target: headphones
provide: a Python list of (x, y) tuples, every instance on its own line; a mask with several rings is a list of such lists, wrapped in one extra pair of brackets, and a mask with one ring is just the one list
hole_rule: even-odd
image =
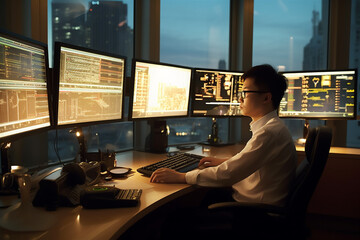
[(67, 178), (67, 182), (68, 184), (73, 186), (77, 184), (81, 185), (87, 183), (85, 184), (91, 185), (99, 181), (100, 179), (101, 164), (99, 162), (95, 161), (90, 161), (92, 162), (69, 163), (63, 166), (62, 173), (63, 174), (68, 174)]

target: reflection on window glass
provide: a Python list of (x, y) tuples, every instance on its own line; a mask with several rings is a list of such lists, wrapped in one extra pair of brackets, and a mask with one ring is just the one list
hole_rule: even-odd
[[(77, 0), (73, 1), (65, 0), (53, 0), (49, 2), (48, 20), (49, 18), (48, 28), (49, 48), (54, 41), (64, 42), (97, 50), (125, 56), (131, 61), (133, 54), (133, 0), (103, 1)], [(130, 70), (130, 64), (128, 64), (128, 70)]]
[[(281, 1), (273, 0), (254, 0), (254, 7), (253, 51), (253, 65), (268, 63), (280, 71), (324, 70), (327, 66), (328, 26), (328, 13), (329, 5), (328, 1), (318, 0), (311, 0), (297, 1), (285, 0)], [(304, 122), (303, 120), (284, 120), (293, 135), (294, 140), (302, 137)], [(325, 125), (324, 121), (310, 121), (310, 127), (315, 127), (318, 125)]]
[(113, 123), (109, 124), (99, 125), (90, 126), (85, 129), (87, 133), (87, 148), (88, 152), (96, 152), (99, 150), (102, 152), (110, 151), (111, 152), (117, 152), (132, 149), (133, 145), (133, 126), (132, 122), (124, 122), (122, 123)]
[(360, 116), (360, 83), (359, 85), (360, 78), (359, 74), (360, 66), (360, 0), (352, 0), (351, 15), (350, 37), (349, 68), (358, 68), (358, 104), (357, 108), (358, 120), (349, 120), (347, 123), (347, 147), (355, 147), (360, 148), (360, 120), (359, 122)]
[[(161, 1), (160, 26), (160, 61), (163, 62), (186, 66), (219, 69), (228, 69), (229, 65), (228, 61), (229, 55), (229, 27), (230, 1), (218, 0), (199, 1), (189, 0), (167, 0)], [(186, 143), (206, 142), (211, 131), (211, 118), (192, 118), (190, 119), (169, 119), (167, 122), (170, 128), (170, 134), (168, 140), (170, 145)], [(228, 134), (228, 120), (221, 120), (223, 127), (218, 130), (223, 139), (227, 140)]]
[[(207, 142), (211, 134), (212, 120), (211, 118), (207, 118), (201, 117), (203, 118), (194, 118), (168, 119), (167, 123), (170, 129), (168, 140), (168, 145), (173, 145), (191, 143), (196, 143)], [(228, 143), (228, 118), (221, 118), (217, 119), (218, 129), (218, 136), (222, 143)]]
[[(90, 153), (97, 152), (117, 152), (132, 149), (133, 147), (133, 127), (132, 122), (124, 122), (122, 123), (115, 123), (99, 125), (94, 125), (82, 128), (85, 138), (86, 151)], [(52, 130), (48, 132), (48, 153), (49, 163), (72, 161), (78, 157), (79, 149), (79, 143), (72, 129), (60, 129), (56, 130)]]
[(49, 164), (54, 163), (61, 162), (72, 161), (76, 158), (79, 151), (79, 144), (75, 134), (70, 132), (70, 129), (61, 129), (57, 130), (52, 130), (48, 132), (48, 152)]
[[(49, 49), (52, 49), (53, 43), (57, 41), (119, 55), (127, 57), (126, 68), (126, 75), (130, 76), (131, 70), (131, 60), (133, 56), (133, 25), (134, 0), (128, 0), (99, 1), (81, 0), (49, 0), (48, 5), (48, 41)], [(90, 152), (105, 151), (119, 151), (131, 149), (133, 145), (132, 137), (133, 133), (132, 122), (122, 122), (113, 124), (93, 125), (83, 129), (86, 139), (87, 150)], [(77, 141), (74, 142), (74, 136), (69, 135), (69, 129), (65, 130), (58, 130), (57, 148), (62, 159), (73, 159), (77, 154), (79, 150)], [(57, 161), (57, 157), (53, 147), (50, 147), (56, 134), (53, 132), (49, 132), (49, 157), (50, 161)], [(50, 50), (50, 66), (52, 63), (52, 54)], [(129, 111), (126, 106), (125, 111)], [(127, 98), (124, 102), (128, 102)]]
[(229, 43), (229, 1), (219, 0), (196, 1), (192, 0), (168, 0), (161, 1), (160, 30), (160, 60), (164, 62), (194, 67), (200, 67), (228, 69)]

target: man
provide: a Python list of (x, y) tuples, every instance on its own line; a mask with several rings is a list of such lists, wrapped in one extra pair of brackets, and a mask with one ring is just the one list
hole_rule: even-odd
[(248, 116), (252, 119), (250, 126), (253, 135), (242, 151), (228, 159), (222, 159), (210, 157), (205, 157), (200, 161), (199, 166), (204, 168), (191, 171), (187, 173), (180, 173), (170, 169), (159, 169), (153, 173), (150, 179), (151, 182), (170, 183), (181, 183), (196, 184), (201, 186), (214, 187), (223, 187), (232, 186), (233, 192), (232, 196), (235, 201), (242, 202), (252, 202), (272, 204), (280, 206), (284, 204), (291, 184), (295, 176), (296, 162), (296, 150), (291, 136), (288, 130), (281, 120), (277, 117), (277, 110), (287, 86), (285, 77), (278, 73), (269, 65), (260, 65), (252, 68), (242, 76), (243, 81), (243, 88), (239, 95), (240, 107), (243, 115)]

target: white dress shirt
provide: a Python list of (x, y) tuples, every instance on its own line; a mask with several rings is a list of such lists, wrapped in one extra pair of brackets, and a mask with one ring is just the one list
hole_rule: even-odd
[(272, 111), (257, 121), (249, 123), (253, 135), (242, 151), (227, 160), (218, 166), (205, 168), (201, 170), (197, 169), (186, 173), (186, 182), (189, 184), (196, 184), (201, 186), (214, 187), (219, 187), (232, 186), (234, 191), (233, 198), (239, 202), (251, 202), (264, 203), (276, 205), (283, 205), (291, 184), (295, 176), (295, 171), (297, 163), (297, 153), (291, 136), (287, 128), (277, 115), (276, 111)]

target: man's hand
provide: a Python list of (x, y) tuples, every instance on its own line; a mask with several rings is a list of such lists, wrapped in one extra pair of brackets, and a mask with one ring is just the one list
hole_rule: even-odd
[(208, 167), (220, 165), (222, 163), (228, 159), (215, 158), (213, 157), (205, 157), (201, 159), (198, 166), (201, 167)]
[(171, 169), (165, 168), (161, 168), (155, 171), (154, 171), (150, 178), (150, 182), (159, 183), (186, 183), (185, 174), (186, 173), (181, 173)]

